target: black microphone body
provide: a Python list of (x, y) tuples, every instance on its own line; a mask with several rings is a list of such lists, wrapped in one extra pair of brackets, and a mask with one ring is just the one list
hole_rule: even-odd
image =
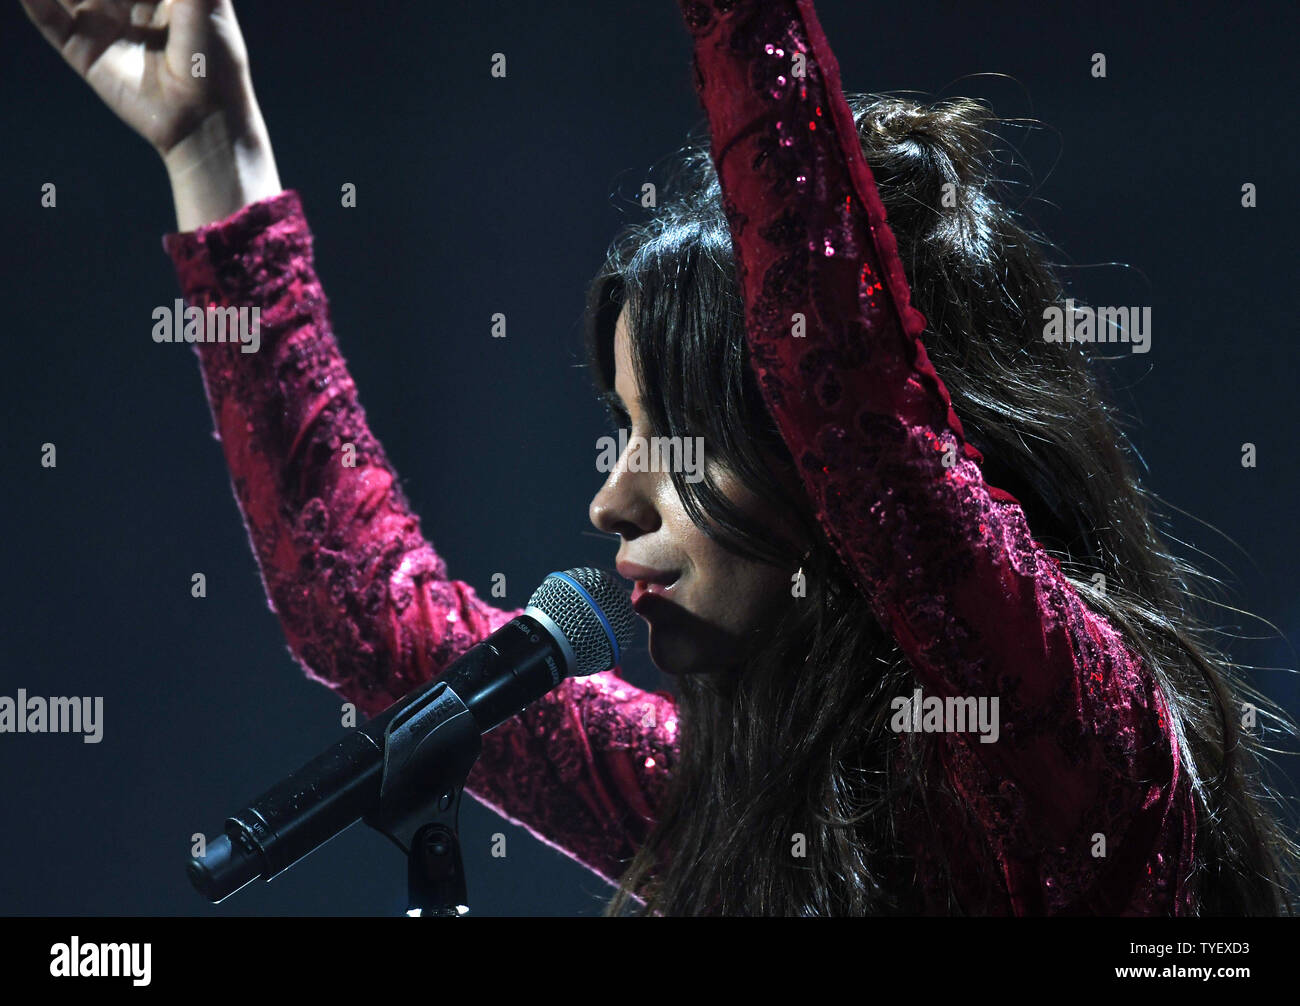
[[(222, 900), (261, 876), (268, 881), (359, 820), (373, 813), (380, 803), (388, 730), (400, 717), (404, 727), (416, 722), (419, 736), (406, 746), (421, 746), (422, 765), (436, 764), (440, 753), (425, 746), (438, 743), (438, 733), (450, 720), (470, 718), (445, 732), (446, 744), (463, 743), (465, 728), (481, 735), (505, 721), (551, 690), (577, 666), (569, 640), (545, 612), (531, 606), (452, 663), (440, 677), (399, 700), (225, 821), (225, 833), (208, 844), (204, 855), (190, 858), (187, 871), (194, 886), (214, 903)], [(618, 645), (614, 644), (612, 665), (617, 662)], [(602, 613), (599, 622), (609, 628)]]

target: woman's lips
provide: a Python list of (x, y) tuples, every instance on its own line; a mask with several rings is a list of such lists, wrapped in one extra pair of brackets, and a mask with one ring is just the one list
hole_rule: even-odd
[(645, 598), (654, 597), (671, 599), (681, 576), (678, 571), (664, 571), (623, 560), (617, 563), (617, 568), (620, 575), (634, 583), (631, 598), (632, 606), (640, 612), (639, 607)]
[(634, 609), (640, 613), (643, 600), (649, 597), (658, 597), (670, 600), (677, 585), (677, 579), (669, 584), (636, 580), (631, 595), (631, 602)]

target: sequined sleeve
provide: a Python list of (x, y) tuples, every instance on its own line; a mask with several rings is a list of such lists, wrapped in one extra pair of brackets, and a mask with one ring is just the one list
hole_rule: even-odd
[[(745, 306), (749, 345), (764, 395), (787, 441), (825, 530), (907, 658), (925, 695), (1000, 697), (1000, 738), (987, 745), (971, 734), (944, 734), (939, 745), (944, 770), (978, 826), (940, 835), (967, 911), (1164, 913), (1189, 911), (1194, 809), (1163, 694), (1116, 631), (1082, 602), (1052, 558), (1036, 543), (1014, 498), (988, 485), (921, 340), (926, 320), (910, 305), (907, 280), (841, 89), (837, 64), (810, 3), (805, 0), (679, 0), (694, 46), (695, 84), (709, 121)], [(995, 895), (979, 902), (977, 877), (992, 881)]]
[[(184, 297), (193, 307), (258, 308), (259, 341), (195, 344), (215, 428), (272, 611), (278, 615), (291, 651), (310, 678), (328, 686), (369, 716), (440, 672), (457, 656), (516, 615), (483, 602), (468, 584), (449, 578), (444, 562), (424, 538), (382, 447), (371, 431), (333, 333), (326, 299), (314, 266), (311, 234), (297, 192), (287, 190), (195, 231), (165, 235), (163, 245), (175, 265)], [(675, 712), (670, 696), (639, 691), (613, 672), (569, 680), (541, 701), (485, 736), (483, 752), (468, 781), (471, 795), (605, 878), (614, 880), (647, 831), (675, 756)], [(472, 436), (470, 420), (449, 418), (448, 425)]]

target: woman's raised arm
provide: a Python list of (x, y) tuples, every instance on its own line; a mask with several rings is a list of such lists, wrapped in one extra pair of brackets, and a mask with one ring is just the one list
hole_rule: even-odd
[[(309, 675), (371, 715), (440, 672), (460, 654), (517, 614), (485, 604), (465, 582), (451, 580), (400, 490), (395, 472), (369, 426), (331, 328), (327, 301), (314, 269), (311, 234), (297, 192), (281, 189), (269, 138), (252, 87), (247, 51), (230, 0), (168, 0), (152, 4), (112, 0), (75, 9), (57, 0), (21, 0), (42, 34), (118, 116), (160, 153), (171, 180), (179, 230), (163, 238), (189, 306), (241, 313), (241, 341), (195, 343), (215, 427), (272, 609), (278, 614), (292, 652)], [(487, 736), (467, 788), (474, 797), (608, 879), (616, 877), (646, 829), (675, 754), (675, 712), (670, 698), (640, 691), (612, 673), (571, 680)]]
[[(1004, 892), (1003, 911), (1177, 912), (1187, 909), (1195, 811), (1165, 697), (1111, 624), (1088, 609), (1054, 561), (1033, 538), (1015, 499), (987, 484), (920, 339), (926, 321), (911, 305), (907, 280), (841, 87), (837, 65), (809, 0), (679, 0), (694, 42), (696, 85), (708, 118), (745, 304), (748, 341), (762, 388), (827, 534), (931, 697), (1000, 699), (1001, 730), (994, 742), (950, 732), (943, 739), (944, 768), (983, 827), (980, 836), (943, 836), (950, 859), (993, 856)], [(1108, 855), (1097, 856), (1097, 835), (1105, 836)]]

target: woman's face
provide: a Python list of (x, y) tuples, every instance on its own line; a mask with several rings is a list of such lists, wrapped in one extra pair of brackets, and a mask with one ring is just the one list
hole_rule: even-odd
[[(650, 625), (649, 655), (659, 669), (675, 675), (721, 670), (743, 659), (745, 650), (784, 602), (790, 602), (794, 570), (741, 558), (723, 549), (690, 520), (668, 472), (629, 470), (628, 457), (638, 437), (648, 440), (653, 434), (641, 406), (624, 309), (617, 321), (614, 339), (615, 391), (626, 414), (625, 425), (630, 426), (628, 446), (589, 506), (590, 521), (600, 530), (621, 536), (617, 559), (619, 574), (634, 582), (633, 601), (636, 612)], [(718, 488), (747, 513), (769, 522), (773, 516), (754, 496), (717, 466), (709, 465)], [(704, 442), (704, 461), (708, 465), (709, 445)]]

